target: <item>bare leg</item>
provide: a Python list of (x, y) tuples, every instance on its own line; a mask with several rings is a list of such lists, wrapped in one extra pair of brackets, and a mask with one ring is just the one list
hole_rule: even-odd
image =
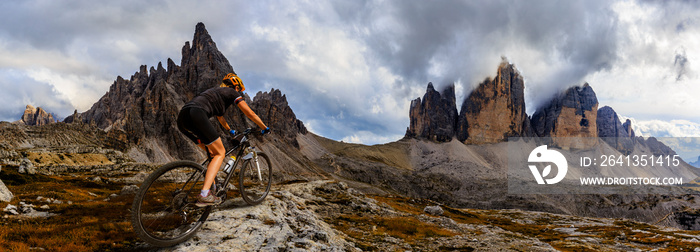
[(205, 177), (203, 188), (202, 190), (209, 190), (214, 182), (216, 176), (225, 156), (225, 149), (222, 142), (220, 138), (219, 138), (211, 144), (207, 146), (211, 153), (212, 159), (207, 167), (207, 171)]

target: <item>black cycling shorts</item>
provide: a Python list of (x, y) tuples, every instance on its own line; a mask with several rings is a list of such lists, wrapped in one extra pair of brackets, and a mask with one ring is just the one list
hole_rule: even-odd
[(206, 112), (202, 109), (197, 107), (184, 107), (180, 112), (178, 116), (177, 123), (179, 130), (185, 134), (189, 138), (196, 143), (203, 143), (208, 146), (219, 138), (219, 135), (209, 119)]

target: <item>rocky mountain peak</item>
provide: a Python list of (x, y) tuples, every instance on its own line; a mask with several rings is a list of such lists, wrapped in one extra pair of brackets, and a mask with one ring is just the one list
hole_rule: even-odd
[(207, 44), (214, 43), (213, 40), (206, 29), (204, 23), (200, 22), (196, 24), (193, 42), (194, 47), (198, 47), (198, 45), (203, 45)]
[(27, 105), (25, 110), (21, 118), (17, 123), (23, 124), (31, 126), (37, 126), (49, 124), (57, 122), (52, 115), (40, 107), (35, 108), (35, 107), (31, 105)]
[(425, 95), (412, 101), (409, 112), (410, 124), (405, 137), (414, 137), (434, 140), (440, 142), (450, 141), (454, 135), (461, 141), (467, 144), (473, 144), (494, 143), (504, 141), (509, 137), (528, 136), (534, 135), (530, 126), (530, 122), (525, 109), (523, 78), (513, 64), (504, 61), (500, 64), (495, 79), (488, 78), (483, 82), (467, 97), (462, 105), (461, 110), (457, 111), (454, 85), (450, 85), (441, 93), (435, 90), (433, 84), (429, 83)]
[[(610, 106), (605, 106), (598, 110), (597, 115), (596, 123), (599, 137), (624, 154), (630, 154), (634, 149), (634, 143), (633, 132), (630, 133), (621, 123), (617, 114)], [(630, 122), (629, 118), (626, 123)]]
[(510, 137), (529, 135), (529, 119), (526, 113), (524, 94), (524, 80), (514, 65), (504, 60), (498, 67), (497, 76), (493, 79), (487, 78), (466, 98), (461, 108), (457, 125), (457, 136), (460, 141), (470, 144), (495, 143), (503, 141)]
[(196, 26), (192, 44), (190, 48), (190, 42), (186, 42), (182, 49), (182, 54), (181, 67), (185, 69), (183, 78), (186, 95), (186, 97), (191, 98), (207, 89), (219, 84), (224, 75), (228, 73), (235, 72), (231, 65), (224, 55), (219, 51), (211, 36), (210, 36), (203, 23), (198, 23)]
[(542, 137), (560, 137), (561, 142), (555, 144), (561, 147), (568, 148), (587, 148), (593, 146), (596, 141), (594, 138), (598, 137), (597, 121), (598, 105), (598, 101), (595, 93), (588, 83), (583, 84), (585, 85), (572, 87), (566, 90), (555, 97), (546, 105), (538, 109), (533, 115), (531, 121), (532, 126), (537, 136)]
[(622, 125), (626, 132), (628, 137), (635, 137), (635, 135), (634, 131), (632, 127), (632, 123), (630, 119), (626, 119), (626, 120)]
[(410, 124), (405, 137), (415, 137), (429, 139), (440, 142), (450, 141), (455, 134), (455, 130), (457, 118), (456, 102), (454, 85), (450, 85), (441, 93), (436, 91), (432, 83), (428, 83), (427, 89), (423, 99), (419, 98), (412, 101), (409, 109)]
[(305, 134), (308, 132), (302, 121), (298, 120), (295, 114), (288, 104), (286, 96), (278, 89), (272, 89), (268, 92), (258, 92), (255, 96), (251, 105), (251, 107), (266, 124), (270, 128), (275, 130), (282, 137), (289, 142), (298, 147), (298, 143), (296, 141), (297, 134)]
[(697, 160), (692, 162), (687, 162), (691, 165), (697, 168), (700, 168), (700, 157), (699, 155)]
[[(155, 67), (140, 66), (139, 70), (128, 79), (118, 76), (106, 94), (87, 111), (70, 116), (63, 121), (89, 123), (108, 131), (120, 131), (126, 135), (134, 148), (129, 152), (136, 161), (165, 162), (174, 158), (183, 159), (200, 159), (203, 155), (191, 141), (179, 133), (176, 122), (179, 109), (196, 95), (210, 88), (218, 86), (225, 75), (234, 71), (228, 60), (217, 48), (212, 38), (207, 31), (203, 23), (197, 23), (192, 43), (186, 42), (182, 49), (181, 65), (177, 66), (172, 59), (167, 59), (167, 70), (161, 62)], [(285, 132), (287, 143), (295, 144), (292, 135), (306, 132), (306, 128), (296, 118), (278, 89), (273, 95), (264, 96), (249, 104), (267, 125), (272, 122), (273, 133)], [(245, 119), (241, 120), (241, 112), (237, 109), (229, 109), (225, 116), (232, 127), (239, 129), (247, 127)], [(283, 117), (290, 122), (275, 123)], [(274, 99), (266, 103), (265, 99)]]

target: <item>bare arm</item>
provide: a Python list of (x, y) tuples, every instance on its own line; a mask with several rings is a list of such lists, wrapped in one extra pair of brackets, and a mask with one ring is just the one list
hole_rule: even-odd
[(240, 101), (237, 105), (246, 116), (262, 129), (266, 129), (267, 127), (266, 126), (256, 114), (250, 108), (245, 101)]
[(226, 131), (230, 131), (231, 129), (230, 127), (223, 116), (217, 116), (217, 119), (224, 128)]

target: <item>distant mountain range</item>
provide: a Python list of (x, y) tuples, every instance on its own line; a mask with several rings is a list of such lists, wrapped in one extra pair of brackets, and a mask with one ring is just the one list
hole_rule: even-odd
[(31, 105), (27, 105), (25, 110), (20, 120), (16, 121), (15, 123), (23, 124), (30, 126), (37, 126), (49, 124), (56, 122), (53, 115), (49, 113), (40, 107), (35, 107)]
[(700, 168), (700, 155), (697, 160), (693, 162), (689, 162), (689, 164), (697, 168)]
[[(424, 139), (444, 143), (455, 139), (465, 144), (490, 144), (504, 142), (510, 137), (552, 137), (561, 141), (550, 145), (566, 148), (585, 148), (593, 146), (598, 136), (621, 153), (628, 154), (639, 148), (648, 148), (654, 153), (675, 153), (670, 148), (653, 138), (646, 139), (636, 136), (629, 120), (622, 123), (614, 110), (607, 106), (600, 108), (595, 92), (588, 83), (570, 88), (555, 96), (531, 116), (526, 113), (524, 95), (525, 85), (522, 76), (515, 66), (504, 60), (498, 67), (495, 77), (484, 80), (463, 101), (461, 108), (457, 110), (454, 85), (450, 85), (442, 92), (436, 91), (432, 83), (428, 83), (425, 95), (412, 101), (409, 110), (410, 123), (404, 138)], [(149, 69), (144, 65), (128, 79), (118, 76), (107, 93), (88, 110), (65, 118), (62, 122), (90, 124), (109, 132), (118, 139), (124, 139), (129, 145), (128, 153), (139, 162), (164, 162), (175, 159), (197, 159), (203, 157), (200, 151), (178, 131), (175, 120), (179, 109), (189, 100), (202, 91), (218, 85), (223, 75), (235, 71), (224, 55), (220, 52), (203, 24), (199, 22), (196, 26), (192, 42), (186, 42), (181, 51), (182, 57), (179, 67), (169, 58), (165, 68), (161, 63)], [(300, 148), (298, 136), (307, 134), (306, 128), (287, 104), (286, 97), (278, 90), (273, 89), (269, 92), (261, 92), (248, 101), (253, 110), (270, 126), (278, 140), (273, 143)], [(54, 122), (53, 117), (42, 109), (28, 106), (20, 122), (29, 125), (41, 125)], [(227, 117), (234, 128), (243, 128), (251, 126), (238, 109), (229, 109)], [(309, 160), (298, 159), (294, 153), (287, 153), (289, 157), (302, 167), (308, 166)], [(286, 147), (277, 146), (281, 150), (290, 150)]]
[[(148, 69), (145, 65), (127, 80), (119, 76), (111, 86), (108, 92), (87, 111), (69, 116), (63, 121), (68, 123), (75, 122), (94, 124), (101, 129), (122, 132), (133, 146), (132, 152), (139, 153), (141, 161), (163, 162), (174, 159), (191, 159), (202, 158), (198, 148), (180, 133), (176, 125), (176, 118), (180, 108), (195, 96), (205, 90), (219, 85), (224, 75), (235, 71), (229, 62), (219, 50), (203, 24), (199, 22), (196, 26), (192, 43), (186, 42), (182, 49), (182, 57), (179, 67), (169, 58), (165, 69), (161, 63)], [(295, 115), (287, 103), (286, 98), (280, 91), (272, 89), (269, 93), (258, 93), (252, 101), (248, 98), (249, 105), (276, 134), (284, 143), (295, 145), (297, 133), (305, 133), (306, 129), (301, 121), (297, 120)], [(238, 109), (229, 109), (226, 117), (234, 128), (243, 129), (249, 126)]]
[[(451, 85), (441, 92), (436, 91), (432, 83), (428, 83), (425, 95), (412, 101), (409, 110), (410, 123), (404, 137), (446, 143), (455, 139), (465, 144), (491, 144), (504, 142), (510, 137), (550, 137), (563, 140), (549, 144), (563, 148), (582, 149), (592, 147), (599, 137), (619, 152), (626, 154), (632, 153), (636, 149), (648, 149), (653, 153), (671, 154), (676, 152), (654, 138), (636, 137), (630, 121), (621, 122), (616, 112), (609, 106), (600, 107), (595, 92), (588, 83), (567, 89), (554, 97), (531, 116), (526, 113), (524, 96), (525, 84), (521, 75), (515, 66), (504, 59), (497, 69), (495, 77), (485, 79), (464, 100), (460, 109), (456, 107), (455, 87)], [(169, 58), (165, 68), (161, 63), (149, 69), (145, 65), (127, 80), (118, 76), (107, 93), (85, 112), (74, 114), (64, 119), (64, 123), (80, 123), (93, 125), (108, 132), (116, 139), (124, 139), (129, 146), (127, 151), (134, 160), (141, 162), (164, 162), (175, 159), (202, 159), (202, 154), (196, 146), (179, 133), (175, 122), (178, 111), (186, 102), (202, 91), (218, 85), (223, 75), (235, 71), (224, 55), (220, 52), (203, 24), (199, 22), (196, 26), (192, 42), (186, 42), (181, 51), (182, 57), (179, 67)], [(253, 109), (272, 129), (277, 140), (271, 143), (287, 156), (278, 160), (283, 163), (290, 163), (299, 170), (310, 170), (312, 161), (295, 153), (301, 146), (297, 137), (308, 133), (303, 123), (297, 119), (280, 90), (273, 89), (269, 92), (261, 92), (247, 101)], [(54, 122), (53, 117), (41, 109), (28, 106), (20, 122), (29, 125), (41, 125)], [(251, 126), (238, 109), (230, 109), (226, 116), (235, 128), (245, 128)]]
[[(504, 61), (498, 67), (495, 77), (484, 80), (463, 102), (461, 108), (457, 110), (454, 85), (440, 92), (429, 82), (425, 95), (412, 101), (408, 112), (410, 120), (404, 139), (382, 145), (368, 146), (338, 142), (310, 133), (287, 104), (286, 96), (276, 89), (257, 93), (252, 99), (246, 98), (251, 107), (273, 131), (259, 147), (269, 154), (280, 175), (276, 182), (324, 179), (336, 179), (366, 191), (391, 192), (411, 197), (431, 199), (451, 206), (494, 209), (513, 208), (588, 216), (626, 218), (650, 222), (668, 213), (668, 208), (700, 207), (680, 196), (665, 197), (652, 195), (637, 196), (593, 195), (508, 195), (508, 165), (507, 140), (511, 137), (545, 137), (586, 139), (582, 141), (563, 140), (552, 144), (561, 148), (576, 149), (590, 147), (600, 138), (607, 143), (600, 147), (615, 153), (631, 153), (636, 151), (670, 154), (673, 150), (653, 138), (636, 137), (628, 121), (623, 124), (611, 107), (600, 107), (595, 93), (589, 84), (572, 87), (554, 97), (531, 116), (526, 113), (523, 78), (513, 64)], [(30, 152), (66, 151), (68, 145), (74, 153), (94, 152), (105, 153), (111, 162), (119, 163), (126, 159), (139, 163), (161, 163), (176, 159), (203, 160), (203, 153), (176, 129), (176, 119), (179, 109), (197, 94), (219, 84), (223, 76), (234, 69), (218, 49), (203, 24), (198, 23), (192, 43), (186, 42), (182, 49), (182, 59), (179, 66), (169, 58), (165, 67), (161, 64), (149, 69), (144, 65), (128, 79), (117, 77), (107, 93), (85, 112), (75, 112), (61, 123), (33, 128), (17, 125), (0, 125), (0, 135), (9, 137), (0, 139), (0, 162), (16, 163)], [(252, 126), (238, 109), (229, 109), (226, 118), (233, 127), (239, 129)], [(698, 176), (684, 163), (678, 173), (689, 177)], [(664, 168), (659, 174), (667, 174), (674, 171)], [(88, 150), (81, 149), (83, 145), (97, 146)], [(674, 220), (675, 226), (686, 225)], [(41, 157), (31, 161), (43, 162)], [(48, 148), (55, 145), (63, 148)]]
[(485, 79), (464, 101), (461, 110), (457, 111), (454, 86), (449, 86), (441, 93), (435, 90), (433, 84), (429, 82), (425, 95), (412, 101), (409, 112), (410, 124), (406, 133), (406, 138), (413, 138), (431, 140), (438, 142), (448, 142), (455, 138), (466, 144), (482, 144), (504, 142), (510, 137), (549, 137), (567, 140), (575, 137), (582, 140), (578, 142), (560, 142), (552, 144), (559, 147), (584, 149), (593, 146), (596, 138), (601, 138), (621, 153), (630, 154), (636, 145), (648, 147), (655, 153), (676, 153), (667, 146), (652, 137), (648, 139), (636, 137), (629, 119), (622, 123), (614, 110), (609, 105), (598, 109), (599, 104), (595, 92), (588, 83), (570, 88), (556, 96), (530, 116), (526, 114), (524, 98), (524, 82), (514, 65), (504, 61), (499, 65), (495, 79)]

